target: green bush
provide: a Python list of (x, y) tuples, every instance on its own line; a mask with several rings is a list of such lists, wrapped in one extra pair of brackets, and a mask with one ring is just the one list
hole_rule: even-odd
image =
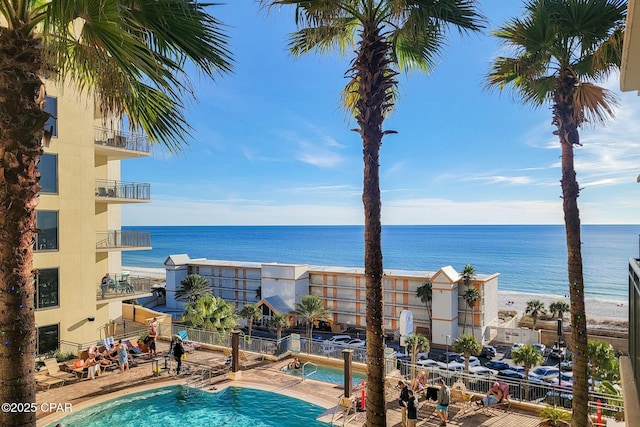
[(558, 408), (550, 405), (546, 405), (545, 409), (541, 410), (539, 416), (547, 426), (560, 427), (564, 426), (568, 426), (571, 420), (571, 413), (563, 409)]
[(62, 362), (75, 359), (76, 357), (74, 353), (70, 352), (63, 352), (59, 350), (58, 351), (57, 350), (53, 356), (54, 357), (55, 357), (58, 362)]

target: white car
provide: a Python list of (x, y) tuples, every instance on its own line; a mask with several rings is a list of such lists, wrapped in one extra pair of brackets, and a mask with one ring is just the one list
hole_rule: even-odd
[(366, 345), (366, 341), (361, 339), (355, 338), (346, 342), (345, 345), (350, 348), (356, 348), (365, 347)]
[(353, 339), (351, 336), (347, 335), (335, 335), (328, 339), (323, 341), (323, 344), (331, 345), (336, 344), (340, 344), (344, 345), (345, 344)]
[(473, 356), (472, 355), (469, 359), (469, 367), (477, 367), (481, 366), (481, 362), (480, 361), (477, 357)]
[(417, 365), (425, 367), (439, 367), (441, 362), (438, 362), (434, 360), (430, 359), (421, 359), (416, 362)]
[(438, 365), (440, 368), (452, 371), (462, 371), (466, 368), (465, 367), (464, 363), (454, 362), (449, 362), (449, 364), (448, 364), (444, 362), (438, 362)]
[(488, 376), (492, 377), (497, 375), (498, 371), (484, 367), (485, 366), (474, 366), (469, 368), (469, 373), (473, 375), (482, 376)]

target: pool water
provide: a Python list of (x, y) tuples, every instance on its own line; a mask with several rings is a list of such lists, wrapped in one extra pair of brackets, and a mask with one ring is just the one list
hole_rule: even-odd
[[(307, 365), (305, 368), (305, 378), (307, 378), (334, 384), (339, 385), (343, 385), (344, 379), (344, 375), (343, 370), (339, 369), (322, 366), (317, 366), (317, 371), (315, 373), (316, 367), (312, 365)], [(357, 385), (361, 383), (362, 380), (366, 380), (366, 374), (364, 374), (352, 371), (352, 379), (353, 385)], [(282, 371), (288, 374), (300, 377), (302, 376), (302, 370), (298, 370), (286, 368)]]
[(267, 427), (327, 427), (326, 423), (316, 421), (317, 417), (325, 412), (324, 408), (296, 399), (270, 392), (240, 387), (229, 387), (219, 392), (209, 392), (193, 389), (188, 390), (183, 386), (171, 386), (123, 396), (79, 411), (50, 424), (48, 427), (53, 427), (58, 423), (65, 427), (94, 427), (189, 426)]

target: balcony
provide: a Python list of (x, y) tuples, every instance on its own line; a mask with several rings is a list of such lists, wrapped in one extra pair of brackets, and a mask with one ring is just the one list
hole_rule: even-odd
[(151, 288), (153, 280), (149, 277), (144, 277), (125, 275), (110, 274), (112, 280), (103, 288), (102, 284), (97, 284), (96, 291), (96, 302), (99, 304), (109, 302), (122, 301), (137, 298), (153, 296)]
[(116, 230), (111, 230), (109, 231), (101, 231), (96, 233), (96, 252), (103, 252), (129, 251), (140, 250), (148, 250), (152, 249), (150, 243), (150, 232), (136, 231), (126, 230), (128, 231)]
[(137, 134), (122, 132), (122, 131), (103, 128), (95, 128), (94, 131), (95, 154), (106, 156), (112, 159), (123, 159), (150, 156), (150, 143), (148, 137)]
[(95, 192), (96, 202), (107, 203), (146, 203), (150, 201), (150, 184), (146, 183), (132, 183), (109, 180), (96, 180), (95, 187)]

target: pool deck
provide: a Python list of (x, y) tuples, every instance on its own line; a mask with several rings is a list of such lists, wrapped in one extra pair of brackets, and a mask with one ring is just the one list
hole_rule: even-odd
[[(104, 373), (95, 380), (81, 379), (61, 387), (53, 386), (47, 391), (38, 391), (36, 399), (38, 403), (50, 403), (69, 404), (74, 412), (101, 402), (125, 395), (159, 387), (182, 384), (186, 384), (190, 377), (178, 377), (164, 373), (157, 376), (153, 376), (151, 360), (147, 360), (122, 374), (117, 370)], [(273, 362), (263, 361), (256, 357), (247, 361), (247, 366), (242, 368), (240, 377), (232, 380), (226, 375), (215, 378), (210, 385), (201, 389), (215, 393), (229, 386), (249, 387), (282, 394), (304, 400), (328, 409), (319, 419), (330, 424), (338, 407), (338, 403), (343, 393), (343, 388), (328, 383), (307, 379), (303, 381), (299, 378), (284, 373), (280, 370), (288, 361)], [(536, 427), (540, 421), (538, 417), (510, 410), (490, 417), (482, 414), (456, 419), (457, 411), (454, 404), (451, 410), (449, 426), (475, 427), (480, 426), (505, 427)], [(226, 358), (222, 352), (197, 350), (188, 355), (186, 364), (203, 365), (214, 367), (223, 365)], [(392, 427), (401, 426), (401, 410), (397, 403), (398, 394), (395, 390), (387, 391), (387, 426)], [(423, 401), (420, 410), (418, 426), (439, 426), (439, 421), (435, 415), (429, 418), (435, 408)], [(37, 412), (37, 426), (45, 426), (70, 413), (69, 412), (47, 413), (41, 411)], [(348, 426), (363, 426), (365, 421), (365, 412), (352, 414)], [(159, 350), (166, 352), (166, 344), (160, 343)], [(353, 394), (359, 396), (361, 390), (355, 390)], [(343, 425), (341, 418), (336, 425)]]

